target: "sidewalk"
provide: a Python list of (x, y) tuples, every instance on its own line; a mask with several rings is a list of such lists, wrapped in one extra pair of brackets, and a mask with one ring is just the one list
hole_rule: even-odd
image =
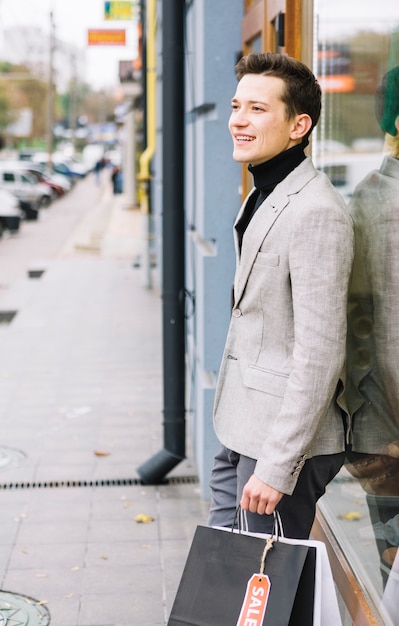
[[(0, 511), (0, 615), (13, 615), (14, 623), (59, 626), (153, 626), (166, 624), (195, 527), (206, 519), (207, 504), (201, 501), (192, 458), (188, 457), (172, 472), (173, 480), (164, 486), (140, 486), (136, 468), (162, 447), (162, 378), (161, 297), (142, 286), (140, 271), (132, 262), (140, 252), (140, 213), (126, 207), (124, 195), (112, 196), (108, 187), (99, 192), (92, 181), (83, 182), (85, 198), (79, 215), (64, 217), (76, 221), (71, 235), (58, 251), (30, 262), (44, 273), (37, 279), (15, 273), (15, 283), (7, 290), (0, 289), (0, 313), (17, 312), (10, 324), (0, 324), (0, 496), (2, 505)], [(28, 229), (40, 226), (42, 238), (57, 237), (50, 230), (58, 219), (55, 206), (43, 225), (24, 224)], [(151, 523), (138, 523), (135, 519), (140, 513), (155, 518)]]

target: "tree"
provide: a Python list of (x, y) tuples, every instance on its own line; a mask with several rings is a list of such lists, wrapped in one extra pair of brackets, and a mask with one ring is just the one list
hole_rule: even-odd
[(8, 62), (0, 62), (0, 128), (4, 132), (9, 124), (17, 120), (21, 109), (32, 109), (33, 126), (30, 139), (34, 139), (43, 138), (45, 131), (46, 110), (45, 108), (47, 88), (46, 83), (34, 76), (26, 66), (22, 65), (14, 65)]

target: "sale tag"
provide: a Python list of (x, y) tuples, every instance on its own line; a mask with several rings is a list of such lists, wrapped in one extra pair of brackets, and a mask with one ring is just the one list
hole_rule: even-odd
[(263, 622), (271, 586), (269, 576), (257, 573), (253, 575), (248, 582), (245, 596), (238, 621), (236, 626), (263, 626)]

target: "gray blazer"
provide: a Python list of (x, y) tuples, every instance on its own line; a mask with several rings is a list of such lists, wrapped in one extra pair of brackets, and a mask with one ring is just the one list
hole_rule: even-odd
[(349, 205), (349, 211), (353, 219), (355, 228), (355, 258), (349, 292), (347, 361), (348, 367), (345, 396), (349, 417), (350, 435), (354, 452), (391, 454), (396, 457), (399, 444), (399, 420), (398, 416), (399, 396), (399, 273), (398, 251), (399, 239), (399, 160), (386, 155), (379, 170), (372, 171), (357, 187)]
[[(235, 232), (237, 263), (234, 285), (234, 305), (215, 396), (214, 419), (215, 431), (222, 444), (238, 453), (257, 459), (255, 473), (264, 482), (284, 493), (292, 493), (305, 459), (315, 455), (336, 453), (344, 450), (344, 431), (340, 410), (336, 403), (337, 386), (344, 363), (346, 331), (347, 290), (353, 256), (353, 229), (344, 202), (325, 175), (314, 168), (311, 158), (307, 158), (281, 182), (257, 210), (244, 235), (240, 256)], [(237, 223), (244, 209), (245, 201), (237, 217)]]

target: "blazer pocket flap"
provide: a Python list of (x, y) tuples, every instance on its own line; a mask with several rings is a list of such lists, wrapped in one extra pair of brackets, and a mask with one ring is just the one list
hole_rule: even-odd
[(275, 253), (263, 252), (259, 251), (257, 255), (255, 260), (255, 264), (264, 266), (273, 267), (278, 267), (280, 260), (280, 255)]
[(248, 366), (243, 373), (243, 384), (249, 388), (264, 392), (277, 397), (283, 397), (287, 386), (288, 375), (281, 373), (252, 366)]

